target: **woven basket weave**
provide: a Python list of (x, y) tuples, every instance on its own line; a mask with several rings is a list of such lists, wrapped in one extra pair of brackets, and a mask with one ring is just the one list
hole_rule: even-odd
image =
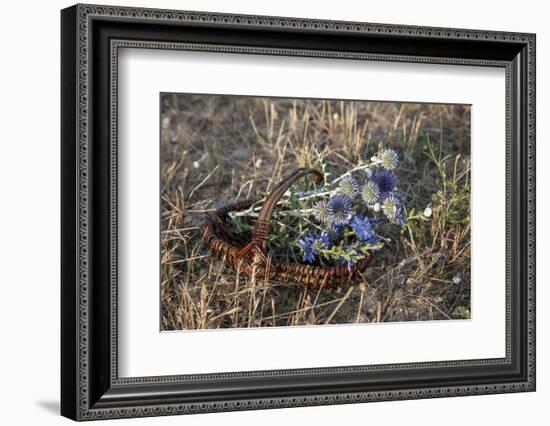
[(268, 241), (271, 225), (271, 219), (274, 208), (283, 195), (295, 181), (309, 174), (313, 175), (318, 184), (324, 178), (318, 170), (307, 168), (300, 168), (282, 180), (265, 199), (253, 228), (251, 240), (247, 242), (243, 236), (228, 233), (230, 212), (245, 210), (254, 204), (257, 200), (252, 199), (240, 201), (218, 209), (208, 215), (202, 224), (203, 238), (214, 255), (231, 265), (234, 269), (244, 273), (249, 277), (254, 274), (258, 277), (281, 282), (297, 283), (314, 287), (324, 287), (349, 284), (353, 281), (354, 276), (366, 268), (372, 259), (371, 253), (350, 267), (346, 265), (330, 267), (317, 266), (298, 263), (276, 262), (268, 254)]

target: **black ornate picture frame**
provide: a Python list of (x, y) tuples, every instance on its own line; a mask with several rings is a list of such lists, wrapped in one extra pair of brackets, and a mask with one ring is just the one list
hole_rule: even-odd
[[(62, 97), (62, 264), (61, 303), (62, 339), (61, 414), (75, 420), (86, 420), (377, 401), (535, 391), (535, 34), (282, 18), (85, 5), (76, 5), (61, 12)], [(191, 50), (234, 53), (460, 65), (482, 65), (506, 69), (506, 243), (506, 354), (505, 358), (404, 364), (393, 364), (192, 375), (125, 378), (118, 377), (117, 336), (117, 67), (118, 49), (122, 47)]]

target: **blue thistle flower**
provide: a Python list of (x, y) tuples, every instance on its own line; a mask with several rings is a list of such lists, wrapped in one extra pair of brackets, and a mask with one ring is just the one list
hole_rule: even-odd
[(347, 197), (343, 195), (335, 195), (329, 199), (328, 204), (329, 219), (332, 223), (336, 225), (340, 225), (347, 224), (351, 218), (352, 210), (352, 201)]
[(351, 221), (350, 224), (356, 235), (359, 240), (366, 242), (371, 242), (375, 235), (373, 224), (367, 217), (359, 215), (355, 215)]
[(336, 242), (342, 238), (344, 233), (344, 225), (337, 224), (333, 224), (331, 228), (327, 231), (327, 233), (331, 242)]
[(321, 249), (330, 249), (331, 243), (331, 239), (329, 233), (326, 231), (322, 231), (317, 240), (319, 244)]
[(378, 157), (381, 165), (383, 169), (390, 170), (394, 170), (398, 167), (399, 159), (398, 154), (394, 150), (390, 149), (385, 149), (379, 153)]
[(317, 250), (315, 246), (318, 241), (310, 235), (306, 235), (305, 237), (299, 240), (298, 245), (302, 248), (303, 252), (302, 259), (304, 262), (311, 263), (315, 262), (317, 254)]
[(381, 192), (378, 184), (372, 181), (368, 181), (363, 187), (361, 191), (361, 195), (362, 199), (366, 204), (370, 206), (375, 204), (378, 200), (380, 196)]
[(339, 185), (339, 193), (347, 197), (353, 201), (359, 194), (360, 186), (352, 176), (346, 176), (340, 180)]
[(372, 175), (371, 180), (373, 182), (377, 185), (380, 191), (380, 196), (383, 198), (387, 197), (390, 193), (394, 191), (397, 185), (397, 179), (394, 174), (390, 172), (385, 170), (381, 170)]
[(323, 223), (327, 223), (329, 220), (329, 215), (328, 204), (327, 200), (319, 200), (313, 207), (313, 215), (319, 222)]

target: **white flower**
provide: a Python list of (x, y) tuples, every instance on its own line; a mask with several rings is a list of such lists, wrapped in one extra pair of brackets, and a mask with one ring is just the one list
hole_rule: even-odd
[(432, 209), (430, 207), (426, 207), (426, 208), (423, 213), (424, 216), (428, 218), (431, 217), (432, 213)]
[(255, 165), (256, 168), (260, 168), (262, 166), (263, 160), (260, 158), (256, 160)]
[(372, 205), (376, 203), (379, 198), (380, 194), (380, 190), (377, 184), (369, 180), (363, 187), (361, 191), (362, 198), (364, 202), (368, 205)]
[(384, 201), (382, 205), (382, 210), (389, 220), (393, 221), (396, 219), (398, 212), (399, 207), (399, 203), (398, 199), (394, 196), (393, 195), (389, 195)]
[(453, 284), (457, 285), (461, 283), (462, 281), (462, 277), (458, 274), (456, 274), (453, 278), (452, 280)]
[(352, 176), (346, 176), (340, 180), (338, 190), (341, 194), (353, 200), (358, 196), (359, 192), (359, 185)]
[(397, 154), (394, 150), (390, 149), (385, 149), (378, 154), (379, 161), (383, 168), (387, 170), (392, 170), (396, 169), (399, 163), (399, 158)]
[(381, 204), (379, 203), (375, 203), (373, 207), (373, 209), (375, 212), (379, 212), (381, 208)]
[(198, 169), (200, 167), (200, 163), (198, 161), (194, 161), (193, 164), (193, 168)]
[(329, 219), (328, 203), (327, 200), (321, 200), (314, 204), (312, 210), (313, 215), (319, 222), (323, 223), (327, 223)]

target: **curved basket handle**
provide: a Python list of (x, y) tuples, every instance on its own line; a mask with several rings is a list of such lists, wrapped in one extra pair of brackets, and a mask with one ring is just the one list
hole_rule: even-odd
[(323, 179), (323, 174), (318, 170), (311, 168), (300, 168), (282, 180), (271, 192), (266, 199), (261, 209), (257, 220), (254, 226), (252, 237), (251, 246), (255, 247), (265, 254), (267, 249), (268, 238), (270, 230), (271, 221), (273, 210), (277, 203), (292, 184), (305, 175), (312, 174), (315, 176), (316, 183), (320, 183)]

